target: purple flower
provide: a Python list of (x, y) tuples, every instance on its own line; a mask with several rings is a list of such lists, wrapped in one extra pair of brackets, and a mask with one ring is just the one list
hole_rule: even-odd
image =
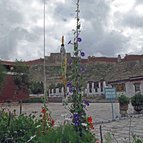
[(80, 53), (83, 58), (85, 55), (85, 54), (86, 53), (82, 52)]
[(70, 44), (71, 44), (71, 40), (67, 43)]
[(87, 100), (83, 100), (83, 103), (87, 106), (89, 106), (89, 102)]
[(75, 113), (73, 117), (76, 122), (79, 118), (79, 114), (77, 113)]
[(75, 122), (75, 126), (79, 126), (79, 122)]
[(73, 92), (73, 91), (71, 87), (69, 89), (70, 94), (71, 93)]
[(79, 36), (77, 39), (78, 42), (81, 42), (82, 40)]
[(73, 119), (75, 126), (79, 126), (79, 114), (78, 113), (74, 113), (73, 115)]
[(70, 82), (68, 82), (67, 85), (67, 87), (71, 88), (72, 87), (72, 83)]
[(70, 58), (68, 61), (69, 66), (70, 65), (72, 64), (72, 60)]

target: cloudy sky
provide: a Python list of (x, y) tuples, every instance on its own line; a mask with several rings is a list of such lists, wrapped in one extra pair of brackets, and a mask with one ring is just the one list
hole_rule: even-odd
[[(86, 56), (116, 56), (119, 54), (123, 56), (126, 54), (143, 54), (143, 0), (80, 0), (80, 6), (81, 34), (82, 42), (80, 43), (80, 47), (86, 54)], [(30, 60), (44, 57), (43, 56), (43, 0), (0, 0), (0, 59), (9, 60), (21, 59), (26, 60)], [(61, 37), (63, 34), (65, 37), (65, 44), (67, 52), (72, 52), (72, 46), (68, 45), (68, 41), (73, 39), (72, 29), (75, 29), (75, 25), (76, 23), (75, 18), (76, 0), (46, 0), (46, 55), (50, 55), (50, 53), (55, 53), (60, 51)]]

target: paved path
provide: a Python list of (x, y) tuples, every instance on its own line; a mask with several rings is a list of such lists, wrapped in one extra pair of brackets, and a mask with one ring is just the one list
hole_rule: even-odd
[(95, 132), (98, 136), (100, 138), (99, 126), (101, 125), (102, 129), (103, 136), (107, 135), (110, 132), (112, 136), (113, 140), (111, 141), (114, 143), (131, 143), (132, 140), (133, 142), (133, 135), (135, 135), (139, 136), (143, 138), (143, 115), (136, 115), (123, 119), (118, 120), (111, 122), (107, 123), (95, 124)]

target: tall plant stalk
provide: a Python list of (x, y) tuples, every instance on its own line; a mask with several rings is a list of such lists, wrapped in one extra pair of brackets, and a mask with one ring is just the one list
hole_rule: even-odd
[(77, 0), (76, 7), (76, 29), (74, 31), (74, 37), (73, 44), (70, 40), (69, 44), (72, 44), (74, 49), (74, 56), (72, 66), (72, 73), (71, 80), (68, 84), (70, 92), (72, 92), (72, 102), (70, 110), (73, 116), (72, 121), (76, 129), (76, 131), (80, 134), (81, 138), (83, 134), (83, 130), (87, 129), (86, 128), (86, 127), (83, 125), (87, 123), (86, 118), (86, 114), (84, 108), (84, 104), (82, 98), (81, 90), (82, 86), (82, 82), (81, 67), (80, 63), (81, 57), (82, 56), (84, 56), (84, 52), (82, 52), (79, 48), (79, 42), (81, 42), (80, 33), (80, 24), (79, 11), (80, 13), (79, 6), (79, 0)]

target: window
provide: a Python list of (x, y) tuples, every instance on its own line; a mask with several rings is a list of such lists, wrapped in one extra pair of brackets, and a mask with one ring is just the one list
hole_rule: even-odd
[(62, 91), (62, 87), (59, 87), (59, 93), (63, 92)]
[(94, 86), (95, 90), (97, 88), (99, 88), (99, 86), (98, 82), (94, 82)]
[(52, 93), (52, 89), (50, 87), (49, 91), (50, 89), (50, 93)]
[(91, 94), (92, 90), (92, 82), (89, 82), (89, 91)]
[(92, 82), (89, 82), (89, 88), (92, 88)]
[(56, 89), (55, 87), (53, 92), (56, 93)]
[(115, 87), (117, 92), (124, 92), (125, 90), (125, 84), (124, 83), (118, 84), (114, 85), (114, 87)]
[(135, 92), (140, 92), (140, 83), (134, 83), (135, 88)]
[(101, 92), (103, 92), (103, 82), (101, 82)]

